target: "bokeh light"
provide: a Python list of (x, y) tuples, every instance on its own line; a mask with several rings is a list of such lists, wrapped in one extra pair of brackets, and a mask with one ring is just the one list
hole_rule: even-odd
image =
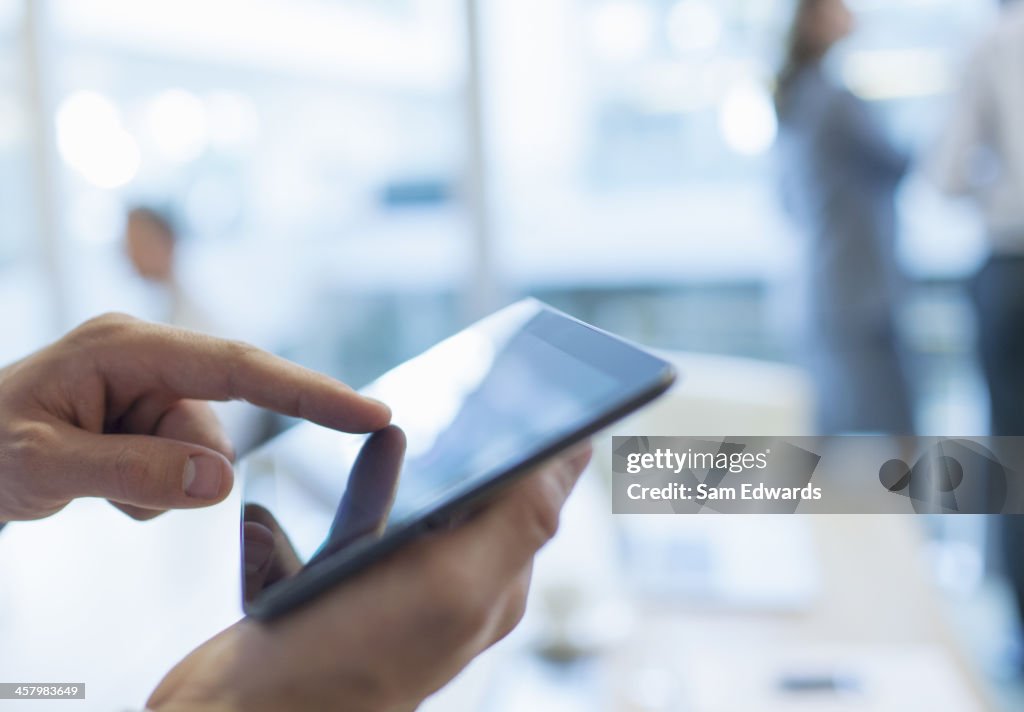
[(616, 60), (626, 60), (638, 58), (650, 46), (654, 22), (651, 10), (648, 5), (629, 0), (612, 0), (602, 4), (595, 9), (591, 17), (591, 29), (594, 46), (598, 53), (607, 59)]
[(147, 106), (146, 117), (149, 134), (157, 151), (162, 158), (173, 163), (185, 163), (196, 159), (206, 148), (208, 140), (208, 132), (206, 108), (201, 100), (189, 92), (179, 89), (171, 89), (160, 92)]
[(751, 81), (738, 84), (726, 93), (719, 107), (718, 122), (720, 133), (727, 146), (738, 154), (746, 156), (757, 156), (769, 150), (773, 144), (777, 133), (777, 120), (771, 96), (765, 87), (755, 82)]
[(67, 97), (59, 106), (56, 118), (58, 151), (63, 160), (90, 183), (99, 188), (110, 189), (122, 186), (130, 182), (137, 174), (141, 163), (140, 151), (135, 140), (123, 127), (119, 113), (113, 103), (99, 93), (90, 91), (78, 91)]

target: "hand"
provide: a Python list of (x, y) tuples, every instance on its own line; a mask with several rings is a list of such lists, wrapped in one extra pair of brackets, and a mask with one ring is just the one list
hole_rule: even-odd
[(0, 371), (0, 521), (42, 518), (60, 510), (73, 498), (86, 496), (105, 497), (135, 518), (147, 519), (169, 508), (193, 508), (215, 503), (225, 498), (233, 486), (232, 449), (210, 407), (201, 401), (238, 399), (340, 430), (365, 433), (385, 427), (391, 418), (387, 406), (361, 396), (345, 385), (248, 345), (148, 323), (120, 315), (107, 315), (87, 322), (52, 345)]
[(267, 624), (245, 618), (192, 652), (162, 681), (148, 702), (153, 712), (316, 712), (323, 711), (394, 712), (411, 710), (456, 675), (474, 657), (512, 630), (523, 614), (534, 554), (556, 532), (560, 510), (590, 456), (589, 446), (542, 466), (498, 496), (492, 503), (454, 529), (432, 533), (408, 545), (303, 608)]

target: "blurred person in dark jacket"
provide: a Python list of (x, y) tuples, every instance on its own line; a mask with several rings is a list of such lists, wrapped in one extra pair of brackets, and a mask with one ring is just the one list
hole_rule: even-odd
[(1003, 13), (999, 25), (980, 42), (968, 63), (960, 91), (930, 167), (933, 178), (945, 193), (971, 197), (982, 212), (989, 244), (989, 258), (976, 277), (973, 290), (978, 309), (981, 357), (991, 396), (991, 427), (993, 435), (1024, 435), (1024, 3), (1014, 2)]
[[(989, 242), (989, 257), (971, 284), (978, 326), (978, 349), (990, 396), (990, 429), (993, 436), (1024, 436), (1024, 4), (1018, 0), (1005, 8), (996, 26), (978, 44), (968, 61), (960, 90), (929, 167), (933, 179), (946, 194), (970, 197), (979, 207)], [(1014, 589), (1020, 619), (1024, 622), (1024, 515), (999, 517), (1005, 567)], [(1018, 644), (1018, 671), (1024, 671), (1024, 645)]]
[(895, 322), (900, 285), (895, 255), (896, 231), (895, 191), (908, 166), (908, 158), (891, 145), (863, 102), (831, 79), (823, 64), (831, 48), (853, 31), (853, 16), (842, 0), (799, 0), (790, 34), (785, 63), (778, 79), (776, 99), (780, 130), (778, 146), (781, 190), (786, 210), (805, 238), (806, 261), (801, 270), (802, 312), (800, 358), (809, 369), (819, 394), (817, 426), (820, 433), (871, 432), (906, 434), (913, 433), (912, 404)]

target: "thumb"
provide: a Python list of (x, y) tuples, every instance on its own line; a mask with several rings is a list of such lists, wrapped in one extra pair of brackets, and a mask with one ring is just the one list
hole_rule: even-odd
[(73, 497), (85, 496), (102, 497), (121, 503), (152, 509), (191, 508), (206, 506), (223, 500), (232, 489), (233, 471), (230, 463), (223, 455), (211, 449), (190, 443), (152, 436), (130, 435), (94, 434), (76, 430), (68, 449), (72, 454), (59, 478), (65, 479), (65, 490)]

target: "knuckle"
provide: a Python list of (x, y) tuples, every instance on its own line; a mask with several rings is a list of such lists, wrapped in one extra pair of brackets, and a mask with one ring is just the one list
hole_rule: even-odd
[[(256, 347), (243, 341), (237, 340), (228, 340), (224, 342), (223, 351), (226, 362), (237, 367), (245, 364), (253, 359), (257, 351)], [(226, 390), (229, 398), (238, 398), (241, 391), (238, 368), (231, 368), (226, 375)]]
[(123, 313), (115, 312), (108, 312), (90, 319), (83, 323), (76, 331), (99, 332), (119, 331), (138, 322), (138, 320), (131, 316)]
[(43, 517), (58, 511), (67, 504), (68, 498), (57, 483), (59, 478), (47, 476), (52, 470), (55, 463), (48, 459), (55, 448), (56, 432), (48, 425), (32, 421), (19, 421), (7, 426), (0, 442), (0, 471), (11, 474), (0, 485), (3, 509), (19, 518), (32, 519)]
[(53, 434), (52, 427), (32, 420), (12, 425), (9, 429), (10, 440), (4, 450), (11, 463), (21, 468), (27, 469), (38, 465), (46, 452), (50, 451)]
[(451, 629), (452, 634), (460, 640), (466, 640), (474, 638), (483, 630), (487, 628), (491, 617), (491, 607), (482, 601), (478, 595), (459, 598), (457, 607), (450, 611)]
[(230, 340), (226, 342), (226, 348), (228, 357), (233, 360), (243, 361), (251, 358), (257, 350), (256, 347), (246, 342), (238, 340)]
[(104, 342), (121, 335), (138, 325), (139, 320), (126, 314), (114, 312), (110, 312), (87, 320), (68, 334), (66, 338), (71, 342), (80, 343)]
[(559, 529), (562, 496), (557, 483), (552, 477), (542, 476), (536, 479), (529, 490), (530, 494), (525, 500), (529, 529), (540, 546), (554, 538)]
[(503, 638), (513, 631), (519, 624), (525, 615), (528, 597), (528, 589), (527, 585), (519, 585), (511, 594), (507, 606), (506, 613), (499, 632), (499, 637)]

